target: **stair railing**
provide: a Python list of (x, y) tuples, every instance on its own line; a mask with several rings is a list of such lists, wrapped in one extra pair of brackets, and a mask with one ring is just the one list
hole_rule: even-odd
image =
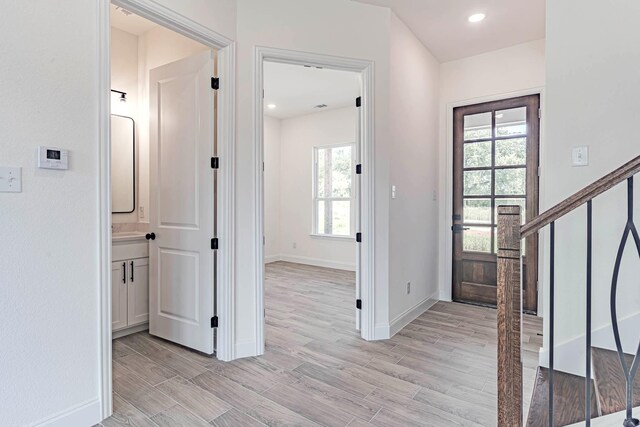
[(522, 426), (523, 420), (521, 342), (522, 303), (521, 298), (521, 240), (537, 233), (546, 226), (550, 227), (549, 312), (547, 312), (549, 328), (548, 427), (554, 427), (554, 339), (555, 305), (555, 222), (579, 207), (587, 205), (586, 298), (585, 423), (589, 427), (591, 419), (591, 313), (592, 291), (592, 205), (594, 198), (627, 180), (627, 221), (617, 255), (612, 279), (610, 303), (612, 325), (617, 351), (626, 380), (626, 416), (623, 427), (633, 427), (639, 424), (638, 420), (633, 418), (632, 410), (633, 398), (633, 382), (640, 363), (640, 344), (630, 367), (626, 362), (620, 338), (616, 308), (616, 299), (618, 276), (623, 253), (628, 239), (632, 236), (640, 257), (640, 236), (633, 221), (633, 176), (640, 172), (640, 155), (629, 162), (561, 202), (521, 227), (521, 214), (519, 206), (499, 206), (497, 229), (498, 250), (497, 259), (498, 390), (498, 427)]

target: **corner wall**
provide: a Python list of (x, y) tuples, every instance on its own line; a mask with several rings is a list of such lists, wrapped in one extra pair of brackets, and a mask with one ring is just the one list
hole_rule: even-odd
[(279, 259), (288, 261), (355, 271), (356, 265), (356, 244), (353, 238), (346, 239), (312, 236), (313, 223), (313, 152), (315, 146), (356, 143), (357, 107), (345, 107), (287, 119), (281, 120), (280, 173), (280, 196)]
[[(559, 2), (549, 0), (547, 4), (547, 44), (546, 137), (551, 148), (544, 157), (547, 178), (544, 190), (543, 209), (551, 206), (640, 154), (640, 144), (637, 140), (637, 123), (640, 116), (640, 73), (640, 51), (636, 43), (640, 38), (640, 3), (633, 0), (615, 0), (608, 2), (593, 0), (568, 0)], [(584, 347), (586, 256), (586, 215), (584, 206), (558, 222), (556, 228), (556, 345), (571, 342)], [(626, 189), (624, 184), (594, 200), (593, 307), (593, 329), (610, 328), (609, 296), (616, 251), (622, 235), (626, 214)], [(624, 254), (619, 282), (618, 313), (620, 318), (632, 317), (640, 311), (640, 294), (637, 290), (640, 261), (634, 246), (629, 244)], [(590, 165), (586, 167), (571, 167), (572, 147), (589, 146)], [(635, 353), (640, 334), (637, 326), (622, 335), (625, 352)], [(640, 193), (636, 185), (636, 224), (640, 224), (638, 210)], [(545, 290), (550, 285), (546, 275), (542, 279)], [(547, 246), (543, 259), (548, 263), (549, 251)], [(566, 365), (557, 367), (563, 370), (572, 368)], [(547, 308), (550, 301), (546, 297), (544, 303)], [(545, 332), (549, 324), (545, 318)], [(545, 339), (545, 351), (549, 344)]]
[[(386, 191), (385, 198), (390, 202), (389, 229), (389, 286), (388, 291), (389, 323), (380, 324), (376, 318), (376, 337), (384, 338), (394, 334), (436, 302), (438, 292), (437, 261), (437, 244), (438, 226), (436, 193), (438, 186), (438, 107), (440, 76), (439, 63), (401, 20), (392, 12), (390, 34), (390, 124), (392, 137), (389, 141), (390, 186), (378, 190)], [(396, 186), (396, 199), (391, 199), (391, 185)], [(407, 288), (410, 282), (410, 294)], [(384, 295), (377, 295), (380, 300)]]

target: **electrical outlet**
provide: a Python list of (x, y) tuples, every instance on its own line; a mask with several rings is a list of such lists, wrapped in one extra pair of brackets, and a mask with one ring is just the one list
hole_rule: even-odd
[(292, 243), (292, 248), (295, 249), (297, 249), (297, 243), (295, 242)]
[(139, 206), (139, 218), (144, 219), (145, 217), (145, 210), (143, 205)]
[(437, 201), (437, 194), (436, 190), (433, 190), (432, 199), (433, 201)]
[(406, 293), (409, 294), (411, 293), (411, 282), (407, 282), (406, 289)]

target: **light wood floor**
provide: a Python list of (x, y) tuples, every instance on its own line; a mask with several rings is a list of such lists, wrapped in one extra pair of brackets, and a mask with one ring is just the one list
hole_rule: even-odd
[[(354, 330), (354, 273), (283, 263), (267, 265), (266, 284), (266, 352), (264, 356), (223, 363), (153, 337), (145, 332), (114, 340), (114, 416), (102, 422), (102, 426), (318, 426), (409, 426), (496, 425), (496, 317), (495, 310), (453, 303), (438, 303), (390, 340), (374, 342), (362, 341)], [(527, 316), (525, 320), (525, 381), (528, 394), (532, 390), (540, 338), (541, 320)]]

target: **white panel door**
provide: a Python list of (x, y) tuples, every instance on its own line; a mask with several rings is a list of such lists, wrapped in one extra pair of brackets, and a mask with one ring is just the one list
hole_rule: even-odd
[(127, 326), (127, 266), (125, 261), (112, 262), (112, 330), (116, 330), (121, 329)]
[(150, 227), (155, 236), (150, 242), (150, 333), (193, 349), (209, 354), (214, 353), (214, 335), (210, 322), (214, 312), (214, 252), (211, 248), (211, 240), (214, 236), (214, 176), (211, 164), (214, 148), (214, 92), (211, 87), (213, 72), (213, 52), (209, 51), (150, 70)]
[(142, 258), (128, 261), (128, 312), (127, 316), (128, 322), (128, 326), (132, 326), (147, 322), (149, 319), (149, 258)]

